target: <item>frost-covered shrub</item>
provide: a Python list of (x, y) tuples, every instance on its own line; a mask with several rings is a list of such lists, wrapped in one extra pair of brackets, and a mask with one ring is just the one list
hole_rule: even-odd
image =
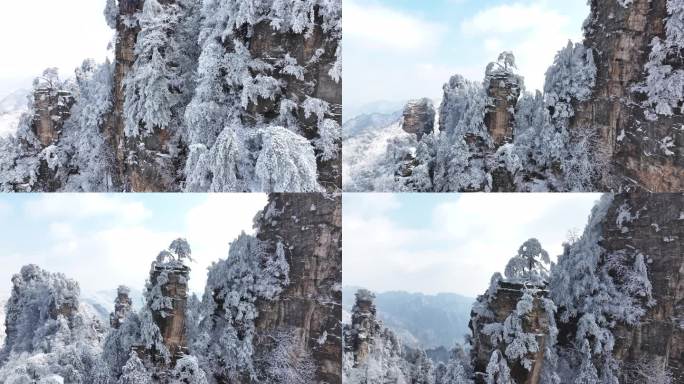
[(510, 368), (509, 368), (506, 360), (503, 356), (499, 350), (495, 350), (492, 354), (489, 362), (486, 368), (487, 379), (487, 384), (512, 384), (512, 379), (510, 376)]
[(317, 180), (317, 171), (315, 155), (310, 144), (305, 138), (282, 127), (269, 127), (259, 129), (255, 138), (260, 148), (255, 166), (255, 180), (259, 190), (273, 192), (314, 192), (320, 189)]
[(258, 315), (255, 303), (257, 299), (274, 300), (289, 282), (289, 265), (286, 260), (284, 244), (280, 243), (276, 245), (275, 254), (267, 253), (267, 244), (250, 235), (242, 234), (231, 245), (228, 258), (213, 264), (209, 271), (207, 283), (202, 303), (203, 320), (200, 326), (199, 336), (193, 343), (203, 369), (219, 377), (233, 377), (241, 374), (256, 375), (252, 357), (253, 353), (253, 339), (255, 331), (254, 321)]
[(141, 361), (135, 352), (131, 352), (129, 359), (123, 367), (122, 374), (118, 381), (118, 384), (152, 384), (153, 382), (151, 375)]
[(281, 331), (271, 336), (273, 348), (265, 357), (261, 364), (264, 365), (262, 374), (264, 382), (279, 383), (307, 383), (314, 382), (315, 373), (317, 368), (310, 354), (307, 350), (301, 348), (295, 340), (295, 335), (293, 331)]
[(547, 106), (553, 108), (553, 119), (566, 119), (574, 116), (574, 111), (571, 105), (572, 101), (582, 101), (588, 99), (591, 95), (595, 82), (597, 70), (594, 61), (592, 50), (586, 48), (581, 44), (573, 44), (569, 41), (567, 46), (556, 55), (553, 65), (547, 70), (544, 91)]
[(176, 366), (171, 374), (172, 379), (170, 381), (171, 384), (208, 384), (208, 381), (204, 371), (199, 366), (197, 358), (193, 356), (189, 356), (185, 355), (176, 362)]
[(654, 38), (651, 43), (651, 52), (649, 56), (649, 60), (645, 65), (646, 78), (644, 82), (635, 86), (634, 90), (643, 93), (647, 96), (645, 107), (649, 108), (644, 115), (650, 120), (657, 120), (657, 115), (672, 116), (678, 109), (681, 113), (681, 106), (684, 101), (684, 70), (673, 68), (672, 59), (681, 61), (681, 51), (684, 46), (684, 2), (677, 0), (667, 0), (667, 9), (669, 16), (665, 24), (666, 35), (664, 40), (658, 37)]

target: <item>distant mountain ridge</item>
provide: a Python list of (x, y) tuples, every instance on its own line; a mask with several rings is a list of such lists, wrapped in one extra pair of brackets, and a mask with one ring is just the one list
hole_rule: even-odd
[[(472, 305), (475, 299), (452, 293), (441, 293), (434, 295), (427, 295), (420, 293), (411, 293), (399, 291), (376, 293), (375, 304), (377, 308), (378, 317), (382, 320), (385, 326), (393, 330), (401, 339), (404, 344), (411, 347), (436, 348), (442, 346), (449, 349), (457, 342), (462, 343), (465, 335), (469, 334), (468, 324)], [(354, 304), (355, 294), (359, 287), (344, 286), (343, 291), (343, 312), (350, 312)]]

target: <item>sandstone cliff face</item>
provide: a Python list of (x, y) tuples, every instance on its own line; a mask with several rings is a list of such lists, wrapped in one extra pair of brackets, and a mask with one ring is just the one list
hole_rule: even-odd
[(341, 347), (341, 263), (342, 259), (341, 236), (341, 196), (317, 194), (272, 194), (267, 209), (281, 211), (276, 221), (262, 220), (257, 238), (275, 246), (279, 240), (283, 242), (290, 268), (289, 275), (290, 283), (279, 296), (277, 300), (271, 301), (259, 300), (256, 304), (259, 314), (255, 322), (257, 334), (254, 341), (255, 353), (267, 355), (270, 345), (268, 335), (280, 329), (293, 329), (295, 341), (299, 349), (310, 352), (316, 366), (315, 382), (341, 383), (342, 352)]
[[(112, 110), (104, 125), (103, 132), (111, 156), (110, 160), (113, 187), (118, 190), (141, 192), (154, 192), (177, 191), (179, 187), (176, 180), (167, 175), (176, 175), (179, 164), (174, 163), (169, 154), (168, 144), (170, 140), (170, 133), (166, 130), (155, 127), (152, 134), (142, 137), (126, 137), (124, 132), (125, 120), (124, 112), (125, 94), (125, 80), (130, 73), (136, 60), (135, 48), (140, 28), (134, 16), (143, 9), (144, 0), (119, 0), (119, 14), (116, 25), (117, 39), (115, 49), (114, 87), (112, 99)], [(176, 0), (166, 0), (159, 3), (170, 4)]]
[[(589, 126), (598, 134), (601, 148), (611, 160), (614, 180), (605, 180), (606, 188), (639, 189), (656, 192), (680, 191), (684, 189), (684, 162), (682, 151), (684, 144), (684, 134), (680, 128), (684, 122), (684, 117), (678, 114), (670, 117), (660, 116), (653, 122), (645, 118), (643, 108), (639, 105), (645, 98), (631, 89), (645, 79), (644, 65), (648, 62), (651, 49), (650, 45), (654, 37), (664, 38), (667, 13), (667, 0), (635, 0), (625, 7), (618, 1), (591, 0), (591, 16), (585, 28), (585, 46), (593, 50), (597, 70), (596, 83), (591, 96), (587, 101), (575, 103), (576, 116), (571, 123), (571, 130)], [(672, 155), (667, 155), (662, 148), (663, 140), (669, 136), (673, 139), (674, 147)], [(671, 64), (676, 68), (683, 68), (684, 61), (681, 57)]]
[[(261, 114), (267, 123), (279, 117), (281, 113), (280, 100), (287, 99), (302, 102), (308, 97), (316, 98), (322, 100), (330, 105), (330, 112), (324, 117), (334, 120), (341, 126), (342, 122), (342, 90), (341, 83), (335, 81), (329, 74), (336, 62), (336, 53), (340, 41), (322, 29), (322, 19), (316, 11), (316, 23), (314, 28), (307, 34), (284, 33), (275, 31), (269, 21), (263, 21), (254, 25), (252, 36), (243, 36), (253, 58), (269, 62), (286, 54), (296, 60), (296, 64), (306, 69), (301, 78), (269, 72), (267, 76), (272, 76), (287, 85), (285, 92), (274, 100), (260, 98), (258, 103), (249, 103), (248, 112)], [(340, 189), (342, 173), (340, 155), (337, 159), (326, 161), (318, 160), (319, 182), (327, 191), (336, 191)], [(317, 115), (313, 114), (308, 116), (300, 106), (294, 113), (299, 125), (303, 130), (303, 135), (309, 140), (314, 140), (319, 136)], [(245, 117), (245, 123), (256, 123), (249, 117)]]
[[(485, 326), (494, 323), (504, 323), (507, 317), (516, 310), (516, 305), (523, 295), (524, 285), (500, 281), (495, 296), (488, 305), (492, 316), (478, 316), (473, 311), (469, 325), (472, 332), (471, 345), (471, 360), (473, 365), (475, 382), (479, 384), (486, 384), (486, 370), (492, 354), (495, 350), (505, 351), (507, 345), (503, 342), (494, 344), (489, 336), (482, 333)], [(534, 362), (529, 371), (520, 364), (510, 366), (511, 376), (518, 384), (539, 384), (544, 360), (543, 351), (549, 328), (549, 322), (548, 317), (539, 299), (545, 297), (547, 292), (542, 289), (535, 298), (533, 310), (523, 317), (523, 332), (536, 334), (536, 340), (540, 347), (539, 352), (527, 357)]]
[(74, 99), (69, 91), (50, 88), (39, 88), (34, 91), (34, 105), (35, 113), (32, 124), (33, 133), (37, 136), (42, 146), (46, 147), (54, 143), (58, 138), (65, 121), (70, 117), (70, 110), (74, 103)]
[[(682, 247), (684, 236), (684, 197), (680, 194), (626, 194), (616, 196), (603, 224), (603, 240), (600, 245), (609, 252), (623, 250), (637, 250), (647, 257), (648, 276), (652, 285), (655, 306), (649, 309), (637, 327), (618, 325), (614, 331), (616, 338), (614, 356), (625, 366), (633, 366), (639, 363), (655, 361), (662, 366), (668, 366), (674, 375), (674, 382), (684, 382), (684, 253)], [(629, 209), (632, 215), (639, 215), (630, 222), (617, 225), (622, 206)], [(637, 383), (641, 381), (623, 377), (625, 384)]]
[(416, 135), (419, 142), (424, 135), (433, 133), (435, 122), (435, 109), (432, 101), (426, 98), (409, 101), (404, 108), (403, 113), (403, 119), (402, 128), (405, 132)]
[(159, 284), (163, 275), (163, 282), (161, 288), (161, 293), (166, 297), (170, 297), (173, 309), (152, 310), (153, 319), (159, 328), (165, 346), (174, 358), (182, 357), (183, 353), (187, 353), (186, 326), (185, 322), (188, 293), (188, 283), (190, 268), (181, 264), (170, 266), (165, 265), (161, 266), (156, 266), (151, 273), (150, 281), (153, 286)]
[(522, 90), (522, 78), (514, 73), (512, 68), (501, 67), (501, 58), (499, 63), (492, 63), (487, 70), (485, 82), (486, 89), (490, 102), (486, 110), (484, 122), (491, 137), (495, 148), (513, 141), (513, 126), (515, 109), (517, 102)]

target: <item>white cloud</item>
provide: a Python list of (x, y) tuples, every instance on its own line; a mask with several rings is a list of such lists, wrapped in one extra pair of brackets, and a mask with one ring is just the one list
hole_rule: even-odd
[(110, 216), (115, 222), (135, 223), (143, 221), (151, 215), (150, 211), (140, 202), (127, 198), (102, 194), (84, 194), (75, 195), (71, 194), (42, 194), (38, 199), (29, 201), (26, 205), (25, 210), (28, 215), (35, 218), (54, 219), (82, 219), (106, 216)]
[[(24, 265), (33, 263), (53, 272), (60, 272), (78, 281), (84, 293), (112, 289), (121, 284), (142, 289), (148, 276), (150, 264), (161, 250), (165, 249), (175, 238), (186, 237), (198, 262), (191, 264), (190, 290), (202, 293), (206, 280), (206, 269), (212, 262), (227, 258), (229, 245), (242, 231), (252, 232), (253, 217), (267, 204), (267, 194), (206, 194), (201, 202), (185, 210), (177, 210), (170, 215), (169, 210), (177, 209), (172, 203), (188, 198), (197, 199), (192, 195), (173, 195), (164, 199), (170, 206), (146, 205), (146, 200), (133, 195), (51, 194), (32, 197), (24, 204), (23, 209), (14, 209), (7, 217), (11, 220), (14, 215), (29, 213), (23, 220), (12, 220), (20, 223), (21, 237), (4, 239), (0, 230), (0, 246), (11, 247), (15, 252), (0, 252), (0, 292), (7, 292), (11, 286), (9, 278)], [(160, 222), (171, 216), (173, 223)], [(98, 225), (90, 225), (96, 217)]]
[(47, 67), (59, 67), (63, 75), (71, 76), (74, 70), (84, 59), (93, 58), (103, 62), (108, 54), (107, 46), (113, 35), (113, 31), (106, 24), (103, 13), (106, 0), (70, 0), (66, 1), (44, 0), (23, 0), (21, 1), (3, 1), (0, 6), (0, 42), (3, 58), (0, 62), (0, 83), (20, 78), (34, 77)]
[[(485, 290), (492, 273), (503, 270), (507, 262), (525, 240), (535, 236), (554, 257), (560, 253), (568, 230), (584, 227), (591, 207), (600, 196), (588, 194), (470, 194), (454, 195), (454, 201), (426, 207), (431, 210), (432, 221), (418, 222), (406, 217), (400, 221), (391, 218), (385, 208), (374, 210), (379, 204), (369, 204), (362, 202), (367, 198), (377, 202), (378, 196), (363, 194), (345, 198), (343, 236), (343, 274), (344, 284), (364, 286), (377, 291), (402, 290), (430, 293), (451, 292), (474, 296)], [(410, 197), (404, 197), (401, 204), (413, 204)], [(395, 208), (399, 212), (410, 207), (402, 205)], [(391, 195), (378, 195), (390, 199), (397, 199)]]
[(379, 5), (369, 4), (363, 4), (354, 0), (345, 0), (343, 23), (344, 39), (350, 39), (357, 43), (373, 48), (391, 50), (403, 54), (409, 54), (415, 51), (427, 49), (435, 47), (442, 34), (447, 30), (439, 24), (420, 19), (412, 15)]
[(490, 7), (479, 12), (472, 17), (462, 22), (461, 31), (465, 38), (483, 40), (486, 52), (494, 59), (502, 50), (510, 50), (515, 54), (518, 67), (525, 78), (526, 87), (530, 90), (543, 89), (546, 70), (553, 62), (556, 53), (566, 45), (568, 40), (580, 41), (582, 36), (580, 29), (571, 24), (569, 18), (555, 9), (549, 8), (544, 0), (535, 2), (521, 2)]

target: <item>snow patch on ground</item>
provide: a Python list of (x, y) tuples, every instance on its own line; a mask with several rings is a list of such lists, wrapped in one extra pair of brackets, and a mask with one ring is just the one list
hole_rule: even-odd
[(343, 186), (351, 183), (353, 174), (366, 170), (371, 169), (377, 164), (380, 159), (385, 157), (389, 140), (406, 135), (411, 135), (402, 130), (401, 121), (397, 121), (387, 126), (370, 131), (355, 137), (349, 138), (343, 141)]
[(18, 90), (0, 100), (0, 139), (15, 134), (21, 117), (28, 109), (28, 102), (27, 98), (30, 92), (26, 90)]

